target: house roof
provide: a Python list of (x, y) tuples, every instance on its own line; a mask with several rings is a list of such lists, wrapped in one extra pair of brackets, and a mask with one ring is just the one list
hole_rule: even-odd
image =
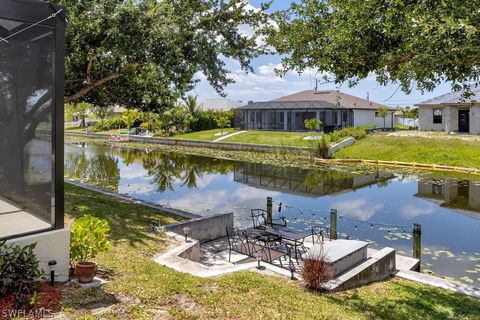
[(243, 105), (241, 102), (228, 99), (207, 99), (200, 103), (198, 108), (204, 111), (209, 110), (216, 110), (225, 111), (237, 108)]
[[(386, 106), (341, 92), (333, 90), (326, 90), (320, 91), (310, 90), (306, 90), (297, 93), (266, 102), (255, 102), (239, 108), (240, 109), (298, 109), (331, 108), (352, 109), (375, 110)], [(393, 111), (394, 109), (386, 107)]]
[(465, 91), (466, 90), (453, 91), (425, 101), (418, 104), (416, 106), (429, 105), (449, 104), (466, 103), (480, 103), (480, 86), (473, 85), (469, 87), (473, 95), (467, 98), (462, 97)]

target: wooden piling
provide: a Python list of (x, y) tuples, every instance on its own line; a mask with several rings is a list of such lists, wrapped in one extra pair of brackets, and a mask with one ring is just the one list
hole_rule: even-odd
[[(413, 226), (413, 258), (418, 259), (420, 263), (421, 261), (421, 225), (416, 223)], [(420, 264), (419, 262), (419, 267), (417, 268), (420, 268)]]
[(267, 223), (270, 225), (272, 225), (273, 221), (273, 212), (272, 208), (273, 204), (273, 199), (271, 197), (267, 197)]
[(330, 214), (330, 239), (332, 240), (336, 240), (337, 238), (337, 210), (335, 209), (331, 209)]

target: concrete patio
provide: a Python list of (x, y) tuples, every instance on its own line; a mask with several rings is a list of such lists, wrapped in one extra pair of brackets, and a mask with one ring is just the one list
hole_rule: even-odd
[(11, 202), (6, 199), (0, 197), (0, 238), (32, 232), (51, 228), (50, 224), (32, 214)]

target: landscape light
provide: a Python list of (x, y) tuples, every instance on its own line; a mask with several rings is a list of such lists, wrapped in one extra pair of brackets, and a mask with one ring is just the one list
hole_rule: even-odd
[(258, 266), (257, 264), (257, 269), (261, 270), (265, 270), (265, 266), (261, 266), (261, 259), (262, 261), (264, 254), (263, 256), (263, 252), (256, 252), (254, 253), (253, 254), (254, 258), (256, 258), (257, 262)]
[(56, 260), (52, 260), (48, 262), (48, 264), (50, 271), (50, 278), (51, 286), (54, 286), (55, 272), (55, 266), (57, 265), (57, 261)]
[(293, 280), (297, 280), (297, 279), (294, 275), (294, 273), (296, 269), (294, 264), (292, 260), (290, 260), (289, 265), (289, 269), (291, 273), (291, 278), (289, 279)]
[(188, 234), (190, 233), (191, 229), (190, 227), (184, 227), (183, 230), (185, 237), (185, 242), (188, 242)]

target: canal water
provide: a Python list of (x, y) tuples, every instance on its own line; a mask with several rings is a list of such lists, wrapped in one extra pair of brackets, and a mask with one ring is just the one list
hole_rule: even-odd
[(157, 150), (143, 150), (88, 143), (86, 144), (65, 144), (65, 177), (140, 199), (204, 215), (233, 210), (237, 226), (251, 226), (250, 208), (266, 208), (266, 197), (273, 197), (275, 215), (286, 217), (290, 226), (300, 230), (308, 230), (313, 225), (329, 225), (329, 209), (338, 209), (338, 229), (342, 236), (369, 241), (374, 248), (387, 246), (394, 247), (401, 254), (412, 256), (412, 227), (415, 222), (422, 225), (422, 271), (480, 287), (480, 181), (410, 176), (383, 171), (371, 174), (355, 174), (323, 169), (299, 169), (181, 154), (161, 152)]

